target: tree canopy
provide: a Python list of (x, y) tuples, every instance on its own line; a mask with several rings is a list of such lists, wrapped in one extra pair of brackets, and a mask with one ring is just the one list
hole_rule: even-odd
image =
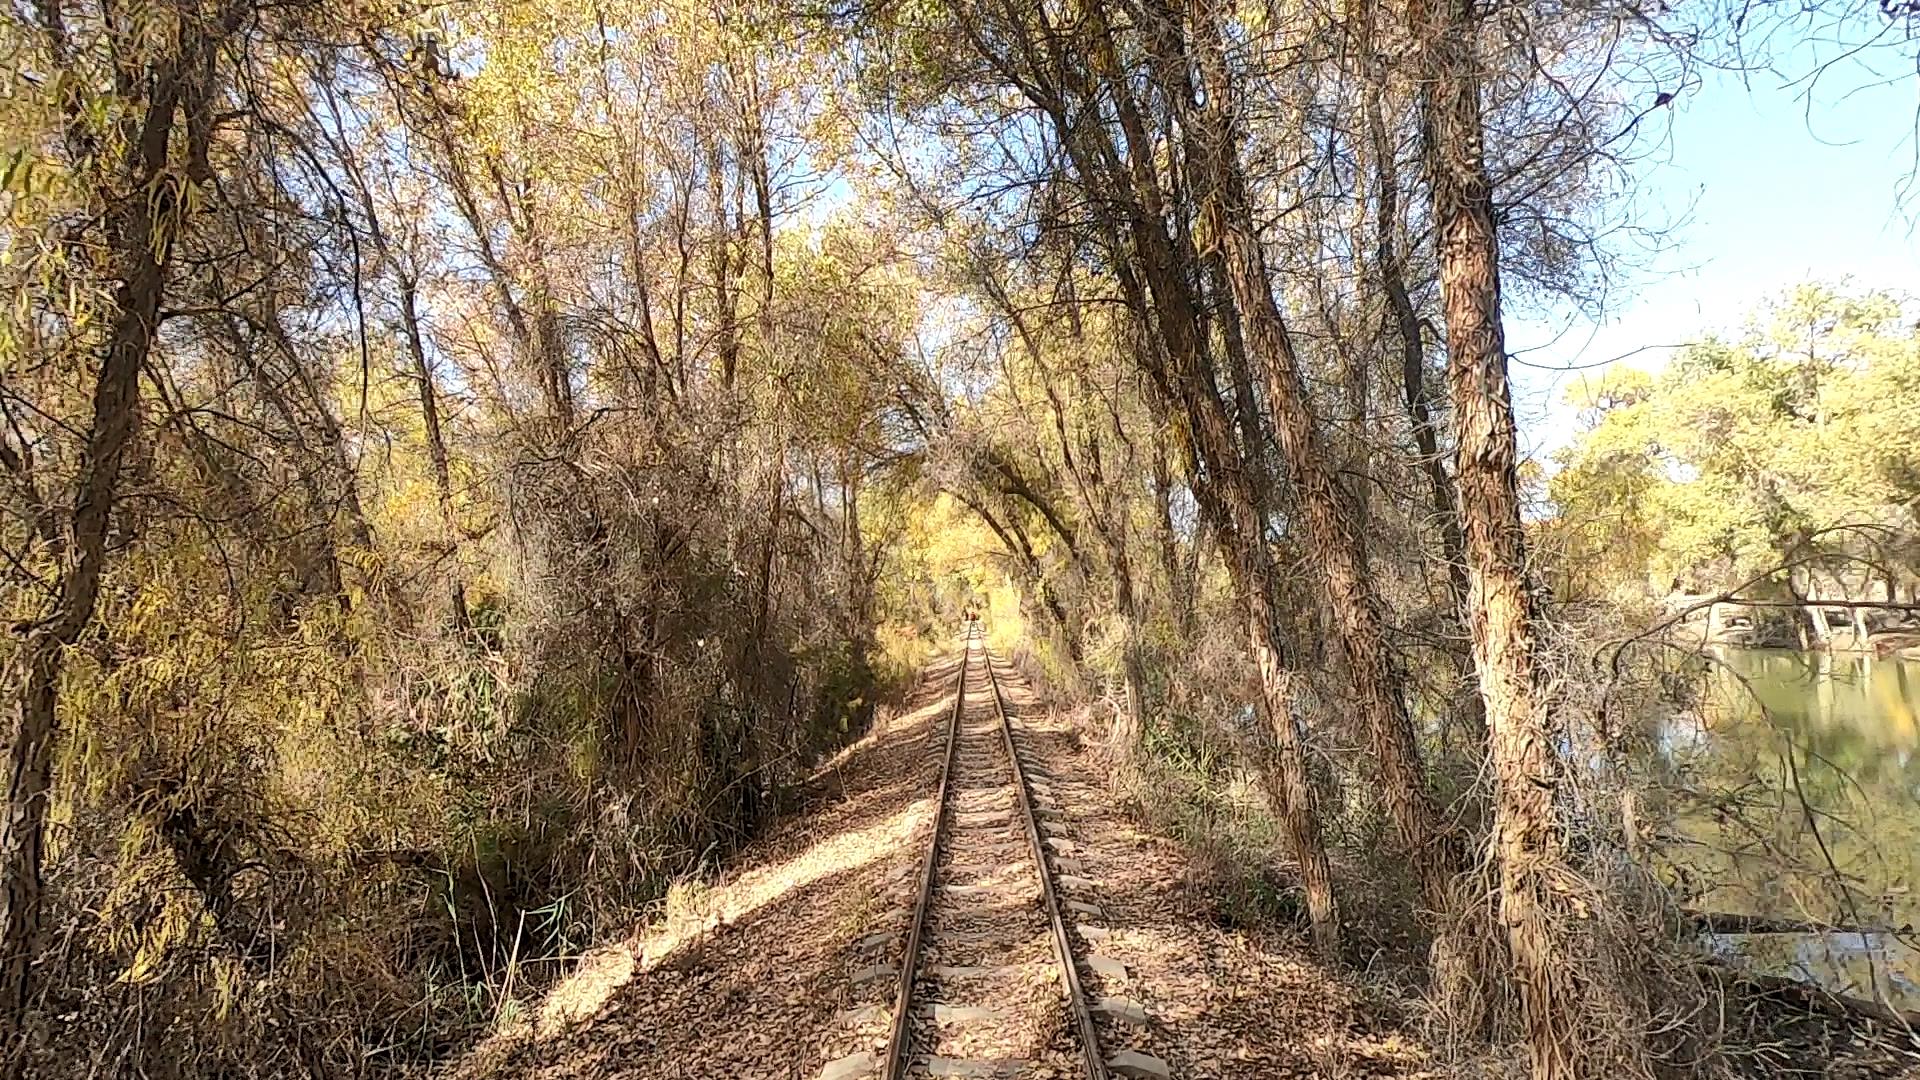
[(1707, 984), (1642, 860), (1620, 710), (1684, 708), (1649, 661), (1597, 663), (1594, 639), (1653, 640), (1627, 593), (1874, 582), (1910, 598), (1920, 559), (1920, 346), (1909, 301), (1849, 287), (1807, 287), (1761, 311), (1746, 339), (1693, 346), (1660, 373), (1614, 370), (1585, 391), (1586, 429), (1551, 475), (1552, 516), (1526, 514), (1504, 318), (1520, 304), (1596, 306), (1628, 248), (1622, 198), (1696, 69), (1761, 34), (1825, 20), (1880, 47), (1912, 41), (1912, 6), (1709, 9), (1420, 0), (1331, 5), (1181, 0), (769, 3), (758, 0), (465, 0), (451, 4), (219, 0), (33, 0), (0, 22), (0, 659), (8, 785), (0, 832), (0, 1056), (32, 1075), (360, 1075), (437, 1068), (574, 963), (761, 838), (981, 605), (999, 647), (1084, 711), (1114, 798), (1149, 825), (1249, 855), (1260, 888), (1277, 876), (1319, 963), (1411, 951), (1442, 1043), (1519, 1059), (1539, 1078), (1649, 1076), (1715, 1042)]
[[(1590, 588), (1717, 593), (1805, 560), (1810, 571), (1846, 578), (1860, 598), (1882, 599), (1878, 587), (1891, 582), (1905, 594), (1919, 570), (1911, 540), (1920, 521), (1920, 336), (1911, 302), (1851, 286), (1805, 285), (1760, 307), (1736, 341), (1710, 340), (1685, 348), (1658, 374), (1628, 367), (1609, 371), (1573, 389), (1569, 400), (1581, 410), (1583, 431), (1561, 455), (1549, 487), (1558, 513), (1553, 525), (1571, 580)], [(1859, 586), (1866, 581), (1877, 587), (1870, 597)]]

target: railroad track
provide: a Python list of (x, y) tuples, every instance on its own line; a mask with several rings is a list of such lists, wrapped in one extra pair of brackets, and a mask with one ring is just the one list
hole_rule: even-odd
[(1080, 870), (1065, 818), (1053, 795), (1051, 779), (1028, 766), (1004, 704), (991, 658), (976, 632), (970, 633), (945, 730), (936, 729), (941, 765), (934, 824), (919, 866), (917, 899), (907, 919), (892, 1001), (890, 1030), (881, 1055), (861, 1054), (828, 1064), (820, 1079), (938, 1077), (1165, 1078), (1165, 1064), (1133, 1052), (1103, 1058), (1095, 1011), (1106, 1011), (1124, 1022), (1145, 1022), (1128, 999), (1104, 999), (1090, 1006), (1076, 958), (1068, 916), (1101, 916), (1098, 905), (1063, 896), (1066, 883), (1084, 889), (1094, 884), (1069, 872)]

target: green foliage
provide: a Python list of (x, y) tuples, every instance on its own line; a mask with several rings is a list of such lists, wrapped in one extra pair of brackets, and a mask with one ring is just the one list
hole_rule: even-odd
[[(115, 312), (114, 207), (181, 195), (161, 222), (178, 260), (156, 288), (164, 320), (143, 360), (100, 600), (61, 673), (36, 1021), (47, 1069), (210, 1075), (354, 1074), (442, 1057), (503, 1016), (589, 943), (626, 930), (674, 879), (747, 843), (821, 757), (866, 731), (878, 700), (924, 659), (923, 624), (875, 599), (880, 552), (920, 505), (891, 484), (911, 463), (894, 409), (923, 280), (881, 221), (806, 207), (831, 170), (823, 59), (753, 5), (513, 3), (446, 10), (219, 7), (240, 19), (201, 62), (179, 54), (214, 31), (215, 8), (187, 4), (113, 12), (83, 1), (7, 22), (0, 35), (10, 65), (0, 109), (0, 432), (4, 574), (0, 668), (12, 693), (22, 637), (58, 596), (106, 327)], [(186, 67), (208, 87), (163, 101), (174, 132), (148, 190), (115, 187), (158, 76)]]
[(1551, 543), (1562, 547), (1561, 572), (1570, 595), (1618, 589), (1720, 591), (1796, 559), (1826, 555), (1834, 566), (1849, 555), (1915, 572), (1911, 538), (1920, 522), (1920, 338), (1910, 311), (1888, 294), (1808, 284), (1759, 310), (1739, 343), (1710, 341), (1685, 350), (1660, 374), (1621, 368), (1574, 392), (1586, 429), (1562, 455), (1550, 488), (1558, 513), (1548, 526)]

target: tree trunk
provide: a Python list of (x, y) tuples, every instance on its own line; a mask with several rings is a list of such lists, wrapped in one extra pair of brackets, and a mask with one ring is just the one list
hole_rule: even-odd
[[(1425, 371), (1425, 356), (1419, 320), (1406, 286), (1403, 261), (1396, 247), (1396, 231), (1399, 227), (1398, 168), (1381, 109), (1381, 92), (1377, 82), (1368, 89), (1365, 110), (1376, 175), (1375, 264), (1400, 343), (1403, 398), (1441, 541), (1449, 598), (1454, 616), (1463, 630), (1466, 625), (1467, 583), (1463, 541), (1452, 485), (1442, 462), (1437, 429)], [(1450, 648), (1446, 654), (1464, 692), (1460, 696), (1455, 715), (1466, 724), (1475, 750), (1485, 747), (1486, 733), (1484, 710), (1468, 659)]]
[[(373, 537), (360, 499), (358, 479), (340, 422), (332, 415), (326, 396), (305, 365), (277, 309), (270, 304), (250, 321), (257, 333), (264, 334), (287, 368), (283, 379), (265, 370), (262, 356), (248, 357), (257, 381), (285, 418), (295, 441), (315, 460), (315, 468), (302, 468), (302, 485), (308, 489), (312, 513), (329, 523), (302, 542), (313, 549), (311, 557), (324, 568), (325, 579), (343, 613), (351, 610), (351, 598), (345, 587), (337, 542), (330, 521), (344, 518), (349, 543), (362, 553), (373, 550)], [(363, 577), (369, 592), (380, 598), (385, 583)], [(405, 619), (409, 613), (388, 603), (386, 617)], [(310, 429), (319, 445), (315, 448), (307, 443)], [(332, 484), (322, 484), (330, 475)]]
[(509, 269), (493, 241), (491, 224), (480, 206), (474, 180), (468, 170), (467, 143), (452, 127), (452, 119), (461, 114), (457, 107), (445, 103), (429, 85), (428, 97), (436, 127), (433, 134), (444, 156), (448, 191), (472, 234), (490, 286), (508, 324), (519, 362), (538, 387), (552, 430), (547, 436), (558, 441), (573, 427), (575, 414), (566, 341), (535, 231), (531, 206), (514, 215), (512, 190), (495, 159), (480, 162), (494, 185), (496, 197), (534, 268), (524, 298), (515, 295), (513, 284), (518, 276)]
[(1575, 1075), (1579, 1052), (1576, 1036), (1581, 972), (1560, 939), (1571, 913), (1558, 883), (1567, 874), (1566, 853), (1554, 803), (1559, 775), (1537, 676), (1516, 475), (1517, 445), (1504, 345), (1493, 193), (1484, 158), (1471, 0), (1414, 0), (1409, 10), (1412, 37), (1424, 47), (1423, 140), (1433, 199), (1433, 218), (1448, 336), (1448, 375), (1456, 437), (1456, 475), (1469, 579), (1468, 605), (1495, 782), (1493, 851), (1500, 875), (1500, 915), (1519, 982), (1533, 1075), (1542, 1080)]
[(1169, 610), (1174, 613), (1175, 624), (1184, 639), (1193, 637), (1196, 607), (1193, 582), (1187, 579), (1174, 525), (1172, 503), (1173, 484), (1167, 456), (1164, 431), (1156, 427), (1154, 435), (1154, 453), (1152, 474), (1155, 508), (1154, 531)]
[(734, 232), (728, 214), (724, 150), (718, 137), (708, 136), (705, 140), (708, 192), (713, 218), (714, 235), (711, 257), (715, 304), (716, 340), (722, 387), (729, 395), (734, 391), (741, 351), (738, 312), (738, 287), (735, 279)]
[(1251, 650), (1259, 670), (1259, 709), (1273, 742), (1274, 761), (1262, 765), (1290, 851), (1298, 863), (1315, 947), (1328, 956), (1337, 952), (1341, 933), (1340, 916), (1296, 712), (1301, 698), (1275, 603), (1272, 557), (1265, 535), (1267, 512), (1259, 465), (1235, 449), (1231, 423), (1192, 331), (1197, 325), (1189, 295), (1163, 268), (1146, 261), (1142, 268), (1153, 285), (1172, 368), (1168, 381), (1181, 397), (1196, 447), (1194, 456), (1206, 469), (1193, 490), (1231, 556), (1229, 565), (1248, 620)]
[(1145, 726), (1144, 671), (1140, 650), (1137, 607), (1130, 562), (1122, 536), (1111, 545), (1109, 556), (1112, 565), (1115, 610), (1121, 622), (1121, 656), (1123, 701), (1114, 718), (1110, 735), (1110, 750), (1115, 761), (1123, 767), (1134, 761), (1143, 739)]
[[(1254, 654), (1262, 658), (1261, 701), (1276, 743), (1279, 816), (1305, 887), (1316, 946), (1329, 953), (1336, 949), (1341, 928), (1302, 745), (1292, 721), (1293, 696), (1284, 662), (1284, 642), (1275, 620), (1271, 560), (1266, 541), (1264, 492), (1254, 446), (1244, 458), (1235, 445), (1231, 421), (1213, 375), (1197, 295), (1181, 268), (1195, 265), (1170, 231), (1168, 207), (1156, 175), (1157, 164), (1132, 98), (1133, 89), (1112, 49), (1110, 27), (1096, 25), (1097, 65), (1129, 136), (1124, 156), (1105, 127), (1078, 121), (1075, 107), (1039, 79), (1022, 88), (1047, 119), (1082, 183), (1102, 194), (1096, 205), (1113, 208), (1096, 222), (1115, 257), (1114, 277), (1148, 344), (1137, 360), (1167, 404), (1184, 412), (1193, 492), (1219, 538), (1245, 605)], [(1047, 33), (1015, 44), (1022, 63), (1046, 63), (1048, 76), (1084, 81), (1087, 72), (1060, 55), (1058, 40)], [(997, 65), (1010, 63), (972, 23), (962, 23), (973, 47)], [(1191, 90), (1177, 81), (1168, 89), (1183, 97)], [(1099, 93), (1098, 88), (1075, 82), (1081, 93)], [(1097, 21), (1103, 16), (1095, 4), (1086, 13)], [(1185, 71), (1184, 62), (1168, 70)]]
[(1352, 690), (1368, 730), (1387, 805), (1432, 909), (1443, 912), (1452, 906), (1452, 882), (1462, 866), (1428, 792), (1410, 718), (1400, 694), (1401, 679), (1385, 641), (1384, 624), (1361, 544), (1305, 396), (1302, 375), (1290, 334), (1269, 285), (1268, 271), (1246, 192), (1230, 110), (1234, 92), (1220, 35), (1215, 0), (1195, 0), (1192, 8), (1198, 66), (1207, 90), (1205, 106), (1193, 109), (1188, 131), (1197, 144), (1195, 153), (1211, 235), (1221, 247), (1249, 353), (1264, 374), (1269, 407), (1314, 561), (1318, 564), (1339, 649), (1345, 657)]
[(1254, 571), (1248, 591), (1251, 645), (1261, 680), (1261, 709), (1275, 747), (1276, 766), (1265, 770), (1272, 786), (1277, 786), (1282, 811), (1280, 819), (1290, 847), (1299, 859), (1303, 891), (1308, 903), (1310, 926), (1316, 948), (1328, 957), (1338, 952), (1341, 926), (1330, 866), (1318, 828), (1318, 812), (1309, 774), (1296, 703), (1306, 699), (1294, 683), (1298, 677), (1282, 648), (1273, 603), (1270, 567)]
[(195, 27), (187, 26), (180, 56), (154, 67), (145, 114), (122, 170), (126, 191), (112, 194), (106, 221), (106, 245), (115, 265), (114, 316), (95, 388), (92, 419), (82, 448), (58, 593), (51, 610), (28, 633), (19, 657), (21, 684), (8, 751), (6, 814), (0, 834), (0, 1024), (14, 1031), (32, 996), (32, 961), (37, 948), (43, 904), (43, 857), (57, 719), (56, 704), (65, 651), (77, 641), (95, 611), (122, 462), (136, 422), (140, 374), (150, 352), (180, 220), (180, 178), (166, 173), (169, 145), (183, 98), (198, 100), (190, 82), (210, 79), (212, 44)]
[[(424, 337), (417, 310), (417, 282), (409, 272), (400, 277), (400, 312), (414, 374), (438, 503), (450, 553), (457, 554), (461, 535), (453, 503), (449, 459), (440, 420), (433, 374), (425, 352)], [(472, 624), (457, 560), (451, 575), (450, 597), (456, 630), (464, 638), (471, 629)]]
[[(650, 412), (657, 406), (662, 383), (669, 398), (673, 397), (674, 385), (660, 346), (652, 311), (653, 301), (642, 247), (644, 228), (637, 196), (629, 190), (627, 213), (629, 274), (634, 292), (633, 300), (640, 342), (647, 364), (637, 381), (642, 400)], [(630, 185), (638, 186), (635, 181), (629, 180)]]
[(1081, 658), (1081, 646), (1075, 626), (1058, 595), (1046, 577), (1044, 568), (1024, 531), (1011, 516), (1004, 524), (984, 503), (950, 488), (948, 492), (974, 512), (998, 537), (1004, 549), (1020, 558), (1025, 574), (1060, 635), (1070, 661), (1077, 666)]

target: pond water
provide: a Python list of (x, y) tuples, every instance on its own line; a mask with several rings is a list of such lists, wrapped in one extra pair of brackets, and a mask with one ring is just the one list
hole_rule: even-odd
[(1665, 807), (1669, 828), (1660, 847), (1669, 883), (1692, 906), (1703, 910), (1889, 929), (1880, 932), (1718, 936), (1709, 944), (1761, 970), (1818, 983), (1836, 991), (1920, 1011), (1920, 753), (1920, 660), (1780, 650), (1716, 648), (1702, 672), (1706, 693), (1699, 714), (1666, 723), (1658, 733), (1658, 756), (1675, 789), (1689, 790)]

